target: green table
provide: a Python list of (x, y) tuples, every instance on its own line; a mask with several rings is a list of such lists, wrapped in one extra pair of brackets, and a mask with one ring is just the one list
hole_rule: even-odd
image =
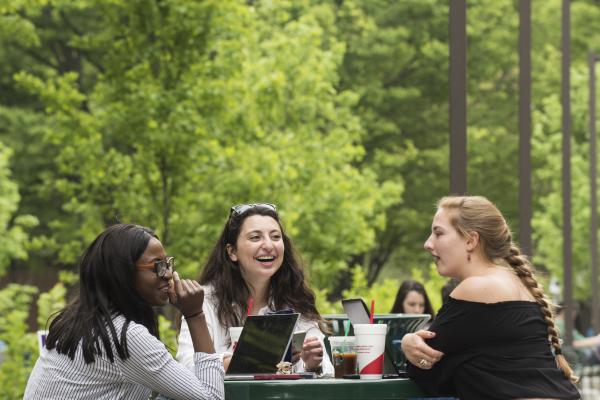
[(413, 397), (423, 397), (423, 393), (412, 380), (405, 379), (366, 380), (332, 379), (304, 379), (291, 381), (286, 380), (270, 381), (225, 381), (225, 394), (226, 400), (256, 400), (260, 399), (313, 400), (390, 400), (407, 399)]

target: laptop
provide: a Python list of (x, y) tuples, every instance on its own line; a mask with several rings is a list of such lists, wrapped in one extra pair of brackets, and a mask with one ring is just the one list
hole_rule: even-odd
[[(384, 378), (403, 377), (406, 375), (404, 368), (405, 362), (405, 358), (400, 348), (401, 339), (404, 334), (414, 332), (424, 327), (429, 321), (431, 316), (427, 314), (374, 314), (374, 323), (382, 322), (388, 324), (388, 333), (386, 338), (386, 342), (384, 356)], [(357, 324), (368, 324), (370, 321), (370, 313), (364, 301), (359, 298), (354, 299), (346, 299), (342, 300), (343, 307), (352, 325)]]
[(300, 313), (290, 313), (288, 314), (274, 314), (250, 316), (247, 317), (228, 368), (225, 380), (253, 379), (254, 375), (265, 374), (273, 374), (277, 372), (277, 364), (282, 361), (289, 346)]

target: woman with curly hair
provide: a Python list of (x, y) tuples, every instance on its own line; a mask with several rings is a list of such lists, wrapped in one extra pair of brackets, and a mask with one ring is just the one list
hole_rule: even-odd
[[(333, 375), (333, 366), (325, 350), (323, 340), (327, 325), (315, 307), (315, 295), (306, 285), (302, 265), (289, 237), (285, 233), (274, 205), (265, 203), (237, 205), (231, 208), (230, 215), (217, 242), (211, 252), (199, 280), (205, 291), (204, 310), (216, 351), (222, 355), (226, 368), (230, 360), (231, 342), (228, 327), (243, 326), (250, 301), (253, 305), (251, 314), (255, 315), (290, 308), (301, 315), (295, 330), (307, 332), (301, 353), (295, 356), (293, 371), (298, 372), (310, 371), (326, 375)], [(191, 367), (192, 348), (187, 325), (182, 319), (177, 360)]]

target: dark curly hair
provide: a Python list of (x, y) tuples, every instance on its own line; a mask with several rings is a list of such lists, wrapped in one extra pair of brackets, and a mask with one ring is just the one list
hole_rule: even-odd
[(242, 326), (245, 318), (244, 312), (247, 308), (250, 291), (248, 286), (242, 277), (238, 263), (231, 260), (227, 251), (228, 245), (235, 247), (244, 221), (250, 216), (259, 215), (271, 217), (279, 224), (285, 249), (281, 267), (270, 279), (268, 297), (269, 301), (277, 310), (290, 307), (307, 319), (317, 321), (322, 331), (328, 332), (328, 326), (317, 310), (315, 303), (315, 294), (306, 284), (301, 259), (295, 251), (290, 238), (286, 235), (277, 213), (274, 208), (257, 205), (248, 208), (240, 213), (232, 212), (219, 238), (210, 254), (199, 279), (200, 284), (212, 286), (214, 290), (213, 295), (217, 305), (217, 313), (222, 325), (226, 329), (232, 326)]

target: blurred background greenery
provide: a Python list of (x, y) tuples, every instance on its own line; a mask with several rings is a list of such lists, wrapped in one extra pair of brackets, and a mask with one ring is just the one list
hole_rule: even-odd
[[(411, 276), (425, 282), (435, 307), (440, 305), (439, 290), (443, 283), (421, 245), (427, 236), (436, 199), (448, 193), (448, 0), (205, 0), (1, 0), (0, 5), (0, 341), (4, 343), (0, 373), (0, 398), (20, 398), (38, 350), (33, 329), (44, 329), (51, 314), (62, 307), (76, 286), (76, 262), (82, 250), (106, 225), (117, 221), (141, 223), (156, 230), (183, 276), (196, 277), (233, 204), (262, 201), (277, 203), (284, 225), (302, 255), (321, 313), (340, 312), (339, 298), (355, 296), (377, 300), (377, 312), (389, 311), (400, 281)], [(468, 192), (488, 196), (505, 213), (514, 231), (518, 231), (518, 0), (468, 0)], [(560, 0), (533, 1), (533, 124), (534, 262), (545, 279), (562, 277), (561, 201)], [(571, 69), (574, 281), (576, 298), (583, 301), (590, 297), (587, 66), (588, 51), (600, 49), (600, 3), (592, 0), (575, 0), (572, 4), (572, 65)], [(162, 338), (172, 350), (176, 347), (169, 319), (161, 317)]]

